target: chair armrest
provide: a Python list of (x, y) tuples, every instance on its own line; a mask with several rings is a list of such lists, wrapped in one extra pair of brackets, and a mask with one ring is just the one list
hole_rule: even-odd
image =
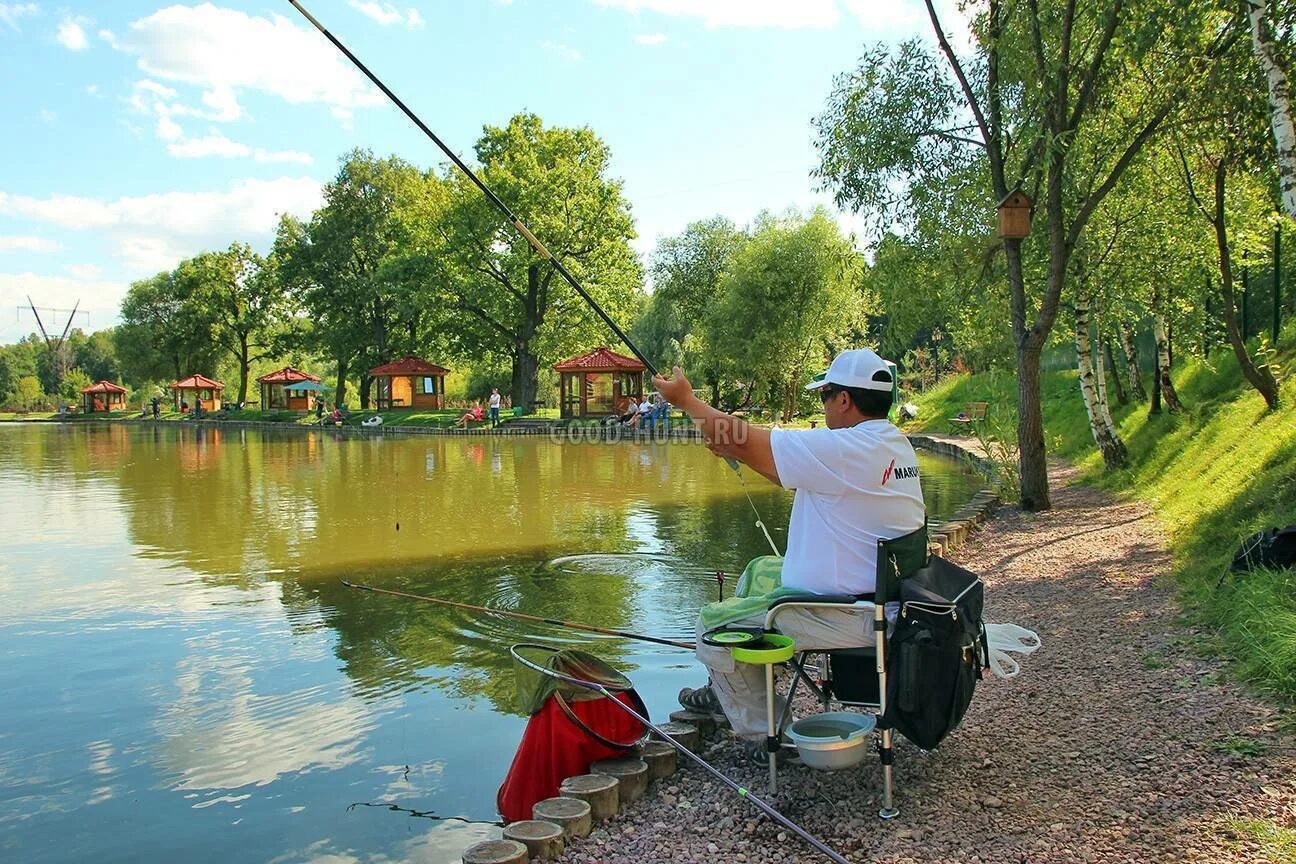
[(778, 598), (771, 604), (770, 609), (787, 603), (808, 604), (830, 604), (839, 605), (852, 604), (862, 600), (867, 600), (871, 602), (871, 595), (865, 595), (859, 596), (842, 594), (832, 595), (808, 594), (800, 595), (791, 595)]

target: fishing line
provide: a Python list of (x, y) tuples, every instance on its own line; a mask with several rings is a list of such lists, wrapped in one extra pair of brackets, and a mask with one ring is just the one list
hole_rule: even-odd
[(495, 608), (478, 606), (460, 602), (365, 585), (341, 579), (342, 584), (349, 589), (361, 590), (457, 608), (465, 610), (508, 617), (581, 631), (613, 636), (690, 650), (696, 648), (694, 643), (667, 639), (615, 629), (598, 627)]
[(622, 709), (669, 744), (678, 752), (694, 762), (715, 778), (783, 827), (793, 832), (818, 851), (837, 864), (850, 864), (845, 858), (746, 788), (734, 781), (661, 730), (648, 719), (620, 700), (602, 684), (577, 678), (536, 664), (523, 657), (515, 649), (522, 646), (512, 646), (509, 651), (516, 661), (533, 670), (545, 675), (598, 693)]
[(727, 458), (725, 460), (737, 475), (742, 490), (756, 518), (755, 526), (759, 527), (773, 552), (775, 557), (784, 557), (775, 544), (749, 492), (740, 464), (735, 460)]

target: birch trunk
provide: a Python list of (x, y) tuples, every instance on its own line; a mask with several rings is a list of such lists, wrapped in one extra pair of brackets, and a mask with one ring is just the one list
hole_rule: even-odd
[(1296, 126), (1293, 122), (1291, 85), (1279, 55), (1268, 17), (1268, 0), (1242, 0), (1249, 19), (1254, 52), (1265, 75), (1271, 113), (1271, 125), (1275, 140), (1282, 205), (1289, 218), (1296, 219)]
[(1183, 409), (1175, 390), (1171, 376), (1168, 328), (1166, 318), (1160, 307), (1158, 296), (1155, 291), (1153, 302), (1156, 307), (1153, 318), (1154, 337), (1156, 344), (1158, 377), (1161, 396), (1167, 410), (1173, 414)]
[(1102, 454), (1105, 466), (1109, 471), (1124, 467), (1127, 460), (1126, 448), (1112, 426), (1099, 399), (1098, 390), (1092, 359), (1092, 344), (1090, 336), (1090, 298), (1086, 295), (1078, 298), (1075, 305), (1074, 328), (1074, 339), (1076, 348), (1080, 386), (1092, 434)]
[(1121, 345), (1125, 358), (1131, 398), (1138, 402), (1142, 402), (1148, 400), (1148, 394), (1142, 383), (1138, 360), (1137, 348), (1132, 330), (1128, 325), (1123, 324), (1118, 327)]

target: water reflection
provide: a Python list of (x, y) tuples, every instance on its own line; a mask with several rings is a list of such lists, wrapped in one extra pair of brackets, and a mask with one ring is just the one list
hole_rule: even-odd
[[(554, 444), (533, 439), (364, 439), (319, 430), (297, 435), (187, 426), (63, 425), (0, 427), (0, 687), (0, 857), (29, 861), (153, 860), (183, 846), (194, 860), (281, 860), (451, 860), (490, 826), (439, 823), (425, 829), (406, 813), (345, 806), (357, 802), (385, 803), (486, 821), (524, 720), (513, 713), (513, 676), (505, 646), (515, 641), (581, 642), (631, 675), (658, 717), (696, 673), (686, 652), (348, 590), (342, 580), (673, 638), (690, 639), (696, 607), (715, 597), (714, 569), (733, 572), (767, 547), (733, 474), (698, 445)], [(976, 479), (922, 460), (930, 509), (949, 511), (969, 495)], [(757, 480), (752, 498), (781, 544), (792, 496)]]

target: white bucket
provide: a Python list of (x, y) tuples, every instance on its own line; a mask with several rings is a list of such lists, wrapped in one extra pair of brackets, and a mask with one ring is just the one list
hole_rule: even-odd
[(809, 767), (824, 770), (838, 770), (855, 766), (861, 762), (868, 750), (868, 737), (876, 725), (876, 715), (853, 712), (826, 712), (803, 718), (791, 724), (787, 731), (788, 738), (796, 745), (802, 763)]

